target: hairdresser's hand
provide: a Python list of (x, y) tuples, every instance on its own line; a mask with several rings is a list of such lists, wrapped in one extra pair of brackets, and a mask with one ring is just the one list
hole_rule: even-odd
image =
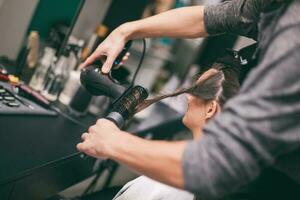
[[(124, 46), (128, 40), (124, 30), (123, 32), (123, 30), (122, 26), (120, 26), (111, 33), (97, 48), (86, 60), (80, 67), (81, 69), (93, 63), (97, 60), (101, 59), (103, 62), (102, 72), (104, 73), (108, 73), (111, 69), (114, 61), (122, 50)], [(126, 60), (128, 59), (129, 53), (127, 53), (123, 58), (119, 65), (123, 65)]]
[(120, 135), (121, 131), (114, 123), (106, 119), (99, 119), (96, 124), (90, 127), (87, 133), (83, 133), (81, 137), (82, 138), (82, 142), (78, 144), (77, 145), (77, 149), (82, 152), (88, 155), (96, 158), (105, 157), (109, 157), (110, 153), (109, 153), (115, 144), (117, 142)]

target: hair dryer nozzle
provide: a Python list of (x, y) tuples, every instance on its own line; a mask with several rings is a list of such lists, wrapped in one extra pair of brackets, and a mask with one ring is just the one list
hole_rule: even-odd
[(125, 122), (134, 115), (135, 111), (135, 108), (148, 97), (148, 93), (146, 89), (140, 86), (134, 86), (134, 87), (127, 90), (125, 94), (116, 102), (108, 116), (106, 118), (112, 121), (120, 128), (122, 128)]

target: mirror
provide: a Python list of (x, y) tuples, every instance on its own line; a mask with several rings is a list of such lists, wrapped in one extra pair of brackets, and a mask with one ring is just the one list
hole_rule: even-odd
[[(63, 44), (68, 36), (84, 3), (84, 0), (29, 0), (0, 0), (0, 53), (1, 61), (9, 65), (13, 65), (15, 66), (22, 62), (24, 51), (27, 45), (27, 38), (33, 30), (38, 32), (41, 47), (49, 37), (50, 30), (54, 28), (59, 30), (61, 37), (61, 44)], [(9, 66), (8, 70), (14, 72), (13, 66)]]

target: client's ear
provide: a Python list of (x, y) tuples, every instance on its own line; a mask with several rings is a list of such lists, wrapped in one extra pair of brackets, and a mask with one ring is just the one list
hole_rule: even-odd
[(214, 100), (209, 102), (206, 105), (206, 107), (205, 120), (209, 120), (215, 116), (220, 110), (219, 103), (218, 105), (217, 101)]

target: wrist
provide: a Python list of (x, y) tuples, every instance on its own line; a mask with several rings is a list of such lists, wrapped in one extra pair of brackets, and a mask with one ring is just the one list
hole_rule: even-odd
[(106, 157), (109, 157), (107, 158), (118, 160), (118, 155), (120, 155), (120, 147), (124, 146), (124, 143), (126, 143), (126, 139), (125, 135), (129, 133), (127, 133), (122, 131), (117, 131), (119, 132), (114, 133), (114, 137), (110, 138), (110, 140), (108, 141), (106, 141), (105, 147)]
[(118, 27), (119, 32), (122, 38), (127, 42), (129, 40), (133, 39), (134, 33), (135, 32), (134, 23), (132, 22), (127, 22), (123, 24)]

